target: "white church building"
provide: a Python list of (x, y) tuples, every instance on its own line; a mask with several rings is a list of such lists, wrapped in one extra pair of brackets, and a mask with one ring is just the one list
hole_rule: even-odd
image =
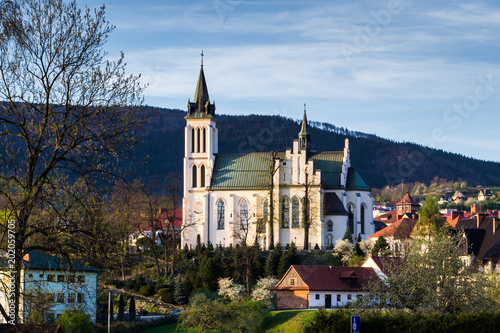
[(220, 245), (225, 247), (243, 242), (251, 245), (257, 240), (264, 250), (279, 242), (282, 246), (294, 242), (299, 249), (305, 248), (312, 249), (317, 245), (324, 250), (338, 239), (343, 237), (348, 226), (354, 239), (359, 233), (364, 240), (375, 231), (372, 217), (373, 201), (369, 187), (351, 164), (348, 138), (341, 151), (316, 152), (312, 150), (305, 109), (300, 133), (290, 148), (284, 152), (218, 153), (218, 131), (214, 103), (210, 102), (202, 64), (193, 102), (188, 102), (184, 139), (185, 145), (185, 155), (183, 163), (183, 229), (181, 243), (193, 247), (199, 242), (206, 244)]

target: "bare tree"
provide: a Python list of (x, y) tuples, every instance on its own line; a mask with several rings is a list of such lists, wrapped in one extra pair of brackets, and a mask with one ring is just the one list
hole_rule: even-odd
[[(0, 195), (6, 203), (6, 209), (15, 221), (15, 263), (13, 271), (21, 271), (22, 257), (32, 249), (65, 253), (64, 243), (71, 243), (72, 238), (83, 231), (81, 219), (69, 219), (71, 211), (84, 203), (83, 198), (117, 171), (112, 166), (133, 147), (149, 117), (143, 110), (133, 107), (142, 103), (142, 88), (138, 83), (139, 76), (126, 76), (123, 55), (115, 62), (107, 61), (103, 47), (114, 27), (106, 20), (104, 7), (95, 11), (79, 9), (75, 2), (65, 3), (61, 0), (20, 0), (1, 4), (0, 12), (0, 98), (4, 101), (0, 105)], [(20, 295), (20, 275), (14, 277), (14, 315), (12, 320), (2, 306), (0, 312), (7, 319), (18, 323)], [(86, 192), (78, 190), (84, 187), (74, 188), (77, 181), (85, 185)]]
[(271, 249), (274, 245), (274, 226), (275, 216), (274, 212), (275, 208), (274, 195), (274, 190), (275, 186), (274, 179), (275, 174), (277, 173), (281, 166), (278, 152), (271, 151), (271, 160), (269, 173), (270, 177), (269, 192), (269, 229), (269, 236), (270, 238), (269, 242)]

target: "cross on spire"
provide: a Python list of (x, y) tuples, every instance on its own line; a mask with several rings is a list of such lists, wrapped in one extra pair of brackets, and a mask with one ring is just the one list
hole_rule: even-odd
[(201, 66), (203, 66), (203, 60), (204, 54), (202, 49), (201, 56)]

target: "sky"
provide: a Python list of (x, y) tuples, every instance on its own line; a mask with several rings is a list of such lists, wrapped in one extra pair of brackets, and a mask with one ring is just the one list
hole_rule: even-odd
[[(105, 47), (111, 59), (124, 51), (128, 74), (142, 74), (141, 81), (148, 84), (145, 94), (145, 103), (152, 106), (186, 110), (188, 99), (193, 99), (203, 49), (205, 74), (211, 100), (216, 102), (216, 114), (251, 114), (280, 115), (295, 119), (302, 119), (305, 102), (309, 120), (332, 123), (336, 126), (373, 134), (397, 141), (408, 141), (485, 160), (500, 161), (500, 1), (424, 0), (369, 0), (351, 1), (337, 0), (283, 1), (261, 0), (182, 0), (160, 1), (110, 0), (105, 2), (108, 21), (116, 26)], [(92, 8), (102, 5), (102, 1), (79, 1)]]

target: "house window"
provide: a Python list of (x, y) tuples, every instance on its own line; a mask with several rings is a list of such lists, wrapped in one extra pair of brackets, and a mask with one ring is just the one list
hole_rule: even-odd
[(218, 201), (217, 208), (217, 228), (220, 229), (224, 229), (225, 209), (224, 201), (222, 199)]
[(43, 275), (44, 277), (43, 273), (41, 274), (39, 274), (39, 278), (42, 279), (43, 279)]
[(76, 276), (74, 275), (69, 275), (68, 278), (68, 283), (75, 283), (76, 281)]
[(55, 275), (52, 274), (48, 274), (47, 277), (47, 281), (50, 282), (55, 282)]
[(60, 303), (64, 303), (65, 296), (64, 298), (64, 293), (58, 293), (57, 296), (57, 302)]
[(365, 234), (365, 206), (363, 205), (361, 205), (360, 217), (361, 223), (361, 234)]
[(68, 293), (68, 303), (75, 303), (75, 295), (74, 293), (70, 293), (69, 295)]
[(337, 294), (337, 302), (341, 302), (341, 295), (339, 294)]
[(299, 228), (299, 201), (297, 197), (294, 197), (292, 201), (292, 228)]
[(206, 150), (206, 128), (203, 128), (203, 140), (202, 144), (203, 142), (202, 150), (205, 154)]
[(247, 229), (248, 225), (248, 205), (246, 200), (244, 198), (241, 202), (240, 206), (240, 210), (241, 228), (243, 229)]
[(57, 282), (64, 282), (65, 280), (65, 279), (64, 275), (58, 275), (57, 278)]
[(85, 281), (85, 277), (84, 275), (80, 275), (79, 277), (78, 275), (78, 282), (80, 283), (84, 283)]
[(192, 168), (192, 187), (197, 187), (197, 167), (195, 164)]
[(293, 286), (295, 285), (295, 280), (296, 279), (292, 278), (290, 280), (290, 285)]
[(191, 150), (193, 154), (195, 151), (195, 130), (193, 127), (191, 130)]
[(320, 298), (320, 294), (316, 294), (315, 297), (316, 300), (319, 300)]
[(350, 294), (347, 295), (347, 300), (352, 300), (352, 295)]
[(203, 164), (200, 168), (200, 187), (204, 188), (205, 186), (205, 167)]
[(33, 278), (33, 274), (29, 273), (28, 275), (29, 279), (32, 279)]
[(78, 293), (77, 298), (78, 303), (84, 303), (84, 294), (82, 293)]
[(281, 203), (281, 227), (284, 228), (289, 228), (289, 203), (288, 196), (287, 198), (286, 196), (282, 198)]

